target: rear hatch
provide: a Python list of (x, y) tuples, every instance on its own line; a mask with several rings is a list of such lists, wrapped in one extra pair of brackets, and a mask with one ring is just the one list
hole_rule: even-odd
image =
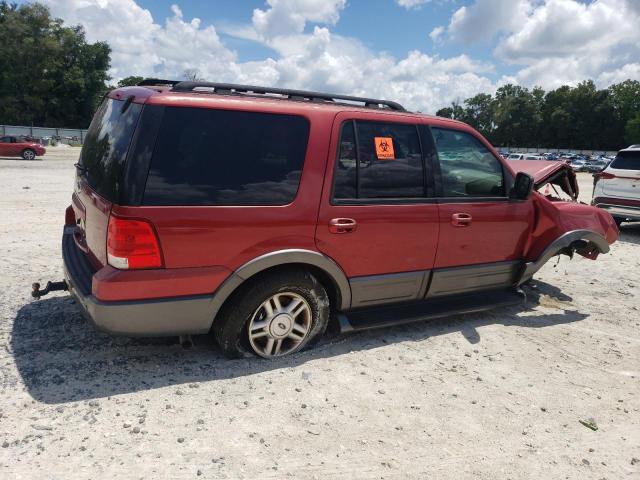
[(123, 191), (123, 175), (128, 151), (142, 108), (141, 104), (133, 103), (131, 98), (124, 100), (110, 98), (105, 99), (94, 116), (86, 136), (77, 166), (76, 178), (72, 203), (76, 221), (76, 231), (74, 236), (77, 244), (87, 255), (95, 268), (100, 268), (106, 264), (106, 237), (110, 211), (113, 203), (117, 202)]
[(635, 199), (640, 199), (640, 150), (628, 150), (624, 151), (620, 151), (605, 172), (609, 174), (602, 177), (603, 185), (603, 194), (610, 197), (615, 197)]

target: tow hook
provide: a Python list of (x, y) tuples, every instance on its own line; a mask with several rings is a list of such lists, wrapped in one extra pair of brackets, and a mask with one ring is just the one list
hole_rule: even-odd
[(57, 282), (53, 282), (49, 281), (44, 289), (40, 289), (41, 284), (36, 282), (32, 284), (32, 298), (38, 299), (46, 295), (50, 292), (55, 291), (68, 291), (68, 286), (65, 280)]

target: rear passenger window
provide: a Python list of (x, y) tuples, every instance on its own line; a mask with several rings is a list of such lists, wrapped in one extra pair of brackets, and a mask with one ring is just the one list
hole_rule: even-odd
[(615, 169), (632, 170), (640, 170), (640, 151), (620, 151), (617, 155), (611, 164), (611, 167)]
[(505, 196), (505, 192), (502, 165), (480, 141), (472, 135), (461, 131), (438, 128), (431, 128), (433, 135), (438, 155), (442, 181), (442, 197), (496, 197)]
[(424, 171), (419, 135), (415, 125), (380, 123), (376, 122), (351, 121), (343, 124), (334, 179), (334, 199), (420, 198), (425, 196)]
[(307, 120), (299, 116), (205, 109), (168, 107), (165, 111), (152, 158), (143, 201), (144, 205), (284, 205), (292, 202), (298, 189), (308, 141), (309, 127)]

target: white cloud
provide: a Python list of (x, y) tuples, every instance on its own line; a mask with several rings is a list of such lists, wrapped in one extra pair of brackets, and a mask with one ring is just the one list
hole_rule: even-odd
[(267, 0), (268, 10), (257, 9), (253, 11), (252, 23), (255, 30), (263, 38), (268, 39), (284, 35), (302, 33), (307, 22), (333, 25), (338, 21), (340, 12), (345, 6), (347, 0)]
[(495, 54), (506, 62), (525, 66), (515, 75), (518, 81), (527, 85), (540, 85), (547, 88), (568, 84), (574, 85), (588, 78), (596, 79), (600, 87), (605, 87), (620, 77), (640, 79), (638, 69), (633, 67), (640, 59), (640, 31), (638, 27), (640, 17), (627, 0), (602, 0), (587, 4), (571, 0), (549, 0), (532, 10), (520, 28), (507, 35), (496, 47)]
[(493, 65), (475, 61), (465, 55), (448, 58), (427, 55), (418, 51), (411, 51), (405, 58), (398, 60), (387, 54), (373, 52), (356, 39), (333, 34), (326, 26), (315, 26), (311, 32), (305, 33), (307, 23), (334, 24), (346, 1), (307, 0), (303, 1), (269, 0), (267, 10), (255, 10), (251, 27), (244, 30), (244, 35), (273, 48), (277, 56), (258, 61), (240, 62), (236, 54), (224, 45), (213, 26), (203, 26), (198, 18), (186, 19), (178, 5), (171, 6), (171, 14), (162, 25), (155, 22), (150, 12), (142, 8), (133, 0), (45, 0), (55, 16), (62, 17), (67, 23), (84, 25), (89, 41), (104, 40), (112, 46), (112, 76), (116, 79), (131, 75), (154, 76), (164, 78), (179, 78), (186, 69), (198, 69), (200, 76), (210, 80), (316, 90), (393, 99), (404, 103), (409, 108), (432, 112), (456, 99), (465, 98), (476, 93), (493, 90), (493, 84), (486, 74), (493, 72)]
[(438, 43), (441, 39), (442, 36), (445, 32), (445, 27), (441, 26), (437, 26), (439, 27), (435, 27), (430, 33), (429, 36), (434, 43)]
[[(640, 80), (636, 66), (640, 58), (640, 30), (638, 26), (640, 19), (640, 0), (598, 0), (587, 3), (576, 0), (476, 0), (470, 5), (459, 8), (452, 16), (446, 31), (448, 38), (466, 45), (498, 39), (494, 52), (495, 56), (507, 63), (521, 66), (520, 70), (508, 77), (503, 77), (499, 83), (513, 81), (528, 86), (539, 85), (545, 88), (552, 88), (565, 84), (575, 84), (588, 78), (596, 79), (602, 88), (624, 75)], [(437, 38), (442, 39), (445, 34), (436, 32)]]
[(482, 41), (488, 41), (501, 31), (512, 29), (517, 29), (518, 25), (525, 21), (527, 13), (531, 8), (530, 0), (477, 0), (469, 6), (463, 6), (454, 12), (451, 19), (447, 30), (452, 39), (461, 41), (466, 44)]
[(201, 29), (199, 18), (195, 18), (188, 22), (183, 19), (182, 12), (178, 6), (172, 6), (173, 16), (166, 19), (165, 25), (157, 24), (148, 10), (142, 8), (133, 0), (44, 0), (54, 15), (63, 18), (67, 24), (79, 24), (84, 25), (88, 41), (107, 41), (112, 49), (112, 64), (111, 75), (116, 79), (131, 75), (159, 76), (164, 73), (169, 73), (173, 76), (180, 75), (185, 69), (194, 68), (228, 80), (233, 76), (236, 55), (222, 44), (213, 25)]
[(432, 0), (395, 0), (398, 5), (407, 9), (412, 9), (419, 8), (423, 5), (431, 1)]

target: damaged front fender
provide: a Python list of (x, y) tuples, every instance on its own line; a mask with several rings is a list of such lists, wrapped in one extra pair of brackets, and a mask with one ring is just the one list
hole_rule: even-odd
[(526, 262), (523, 273), (519, 282), (518, 286), (526, 282), (549, 260), (553, 257), (560, 254), (565, 254), (572, 256), (574, 252), (591, 259), (596, 259), (599, 253), (608, 253), (610, 248), (607, 239), (603, 236), (595, 232), (588, 230), (573, 230), (565, 233), (549, 244), (535, 261)]

